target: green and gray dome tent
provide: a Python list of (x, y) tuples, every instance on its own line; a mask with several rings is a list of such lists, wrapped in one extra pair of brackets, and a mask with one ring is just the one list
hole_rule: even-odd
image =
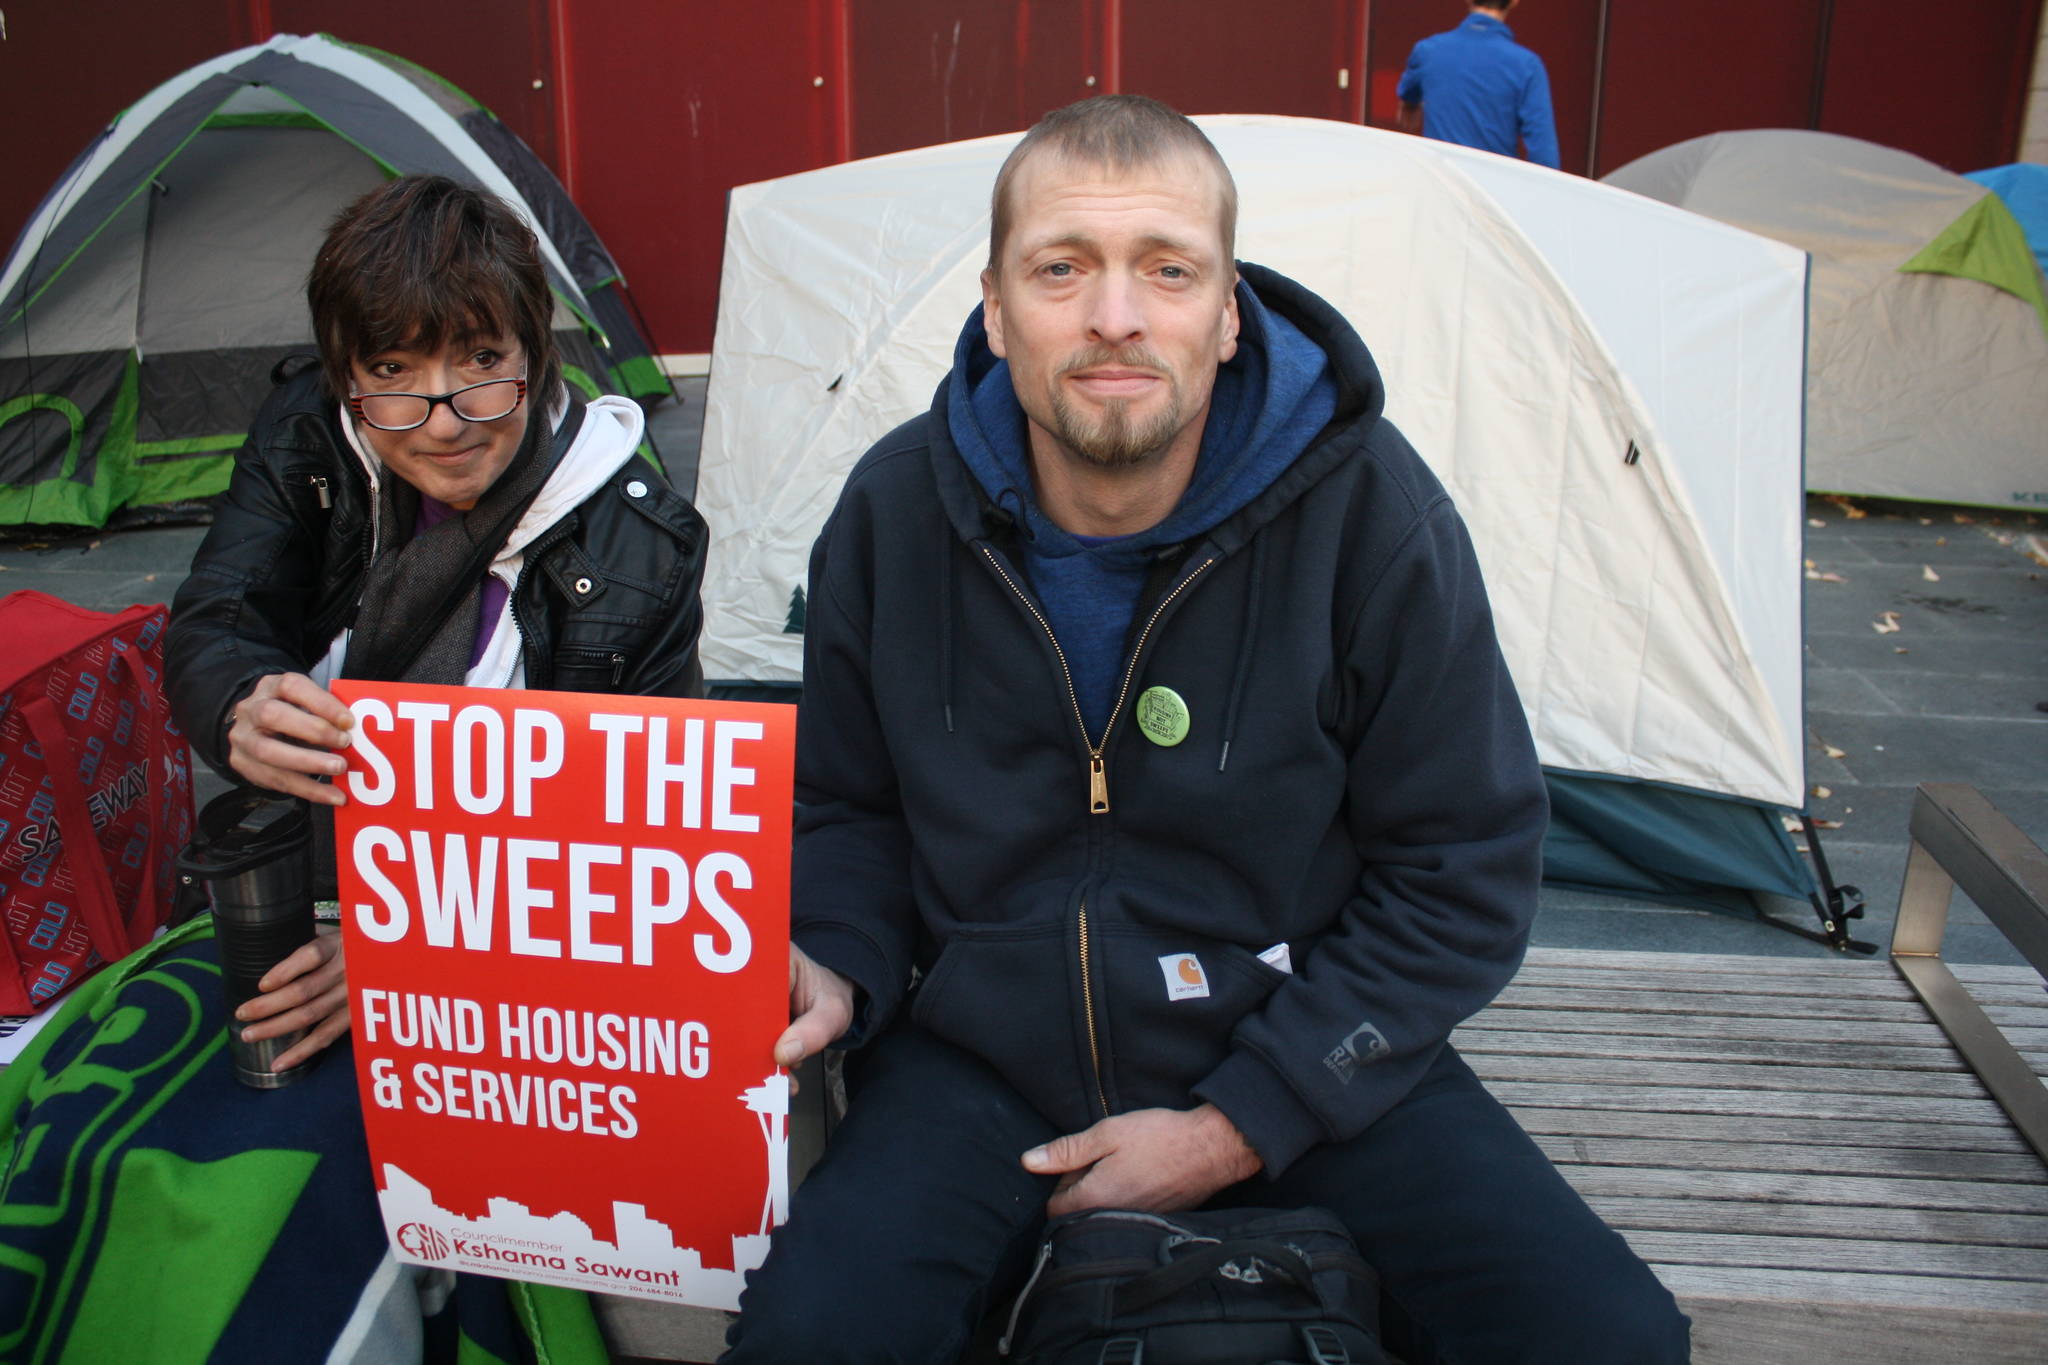
[(283, 35), (188, 68), (115, 118), (46, 194), (0, 270), (0, 525), (101, 526), (116, 509), (203, 497), (224, 488), (232, 456), (282, 356), (313, 349), (303, 281), (329, 222), (353, 198), (399, 173), (434, 172), (499, 194), (536, 228), (557, 304), (554, 324), (570, 380), (585, 390), (653, 399), (673, 392), (621, 297), (619, 269), (555, 177), (507, 127), (459, 90), (405, 60), (328, 38)]
[(1778, 240), (1810, 253), (1806, 485), (1816, 491), (2004, 507), (2048, 508), (2048, 297), (2024, 231), (1998, 194), (1913, 155), (1852, 138), (1799, 129), (1718, 133), (1681, 143), (1632, 162), (1603, 177), (1605, 182)]

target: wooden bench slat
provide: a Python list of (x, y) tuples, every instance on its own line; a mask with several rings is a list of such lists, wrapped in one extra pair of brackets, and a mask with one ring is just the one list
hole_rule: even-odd
[(1946, 1073), (1789, 1065), (1769, 1066), (1544, 1055), (1526, 1056), (1481, 1052), (1465, 1058), (1482, 1080), (1561, 1082), (1592, 1085), (1719, 1088), (1737, 1091), (1778, 1091), (1923, 1098), (1988, 1099), (1988, 1093), (1972, 1072)]
[(1828, 1238), (1721, 1233), (1674, 1233), (1637, 1229), (1624, 1236), (1645, 1261), (1668, 1265), (1731, 1266), (1816, 1271), (1844, 1271), (1921, 1276), (1952, 1276), (2048, 1284), (2048, 1251), (2028, 1248), (1987, 1247), (1942, 1243), (1896, 1242)]
[(1902, 1207), (1990, 1212), (2048, 1214), (2048, 1187), (1981, 1182), (1839, 1175), (1817, 1176), (1793, 1173), (1616, 1168), (1558, 1163), (1561, 1173), (1584, 1196), (1646, 1196), (1881, 1207)]
[(1509, 1110), (1525, 1130), (1533, 1135), (1583, 1136), (1745, 1141), (1887, 1149), (1917, 1149), (2035, 1155), (2020, 1135), (2012, 1129), (1985, 1125), (1960, 1125), (1930, 1122), (1871, 1121), (1843, 1122), (1823, 1118), (1655, 1112), (1614, 1109), (1558, 1108), (1516, 1105)]
[(1616, 1229), (1638, 1229), (1818, 1236), (2030, 1247), (2048, 1250), (2048, 1215), (1991, 1212), (1709, 1200), (1651, 1196), (1602, 1196), (1588, 1199), (1588, 1204)]
[(1814, 1365), (1818, 1362), (1856, 1361), (1858, 1365), (1922, 1365), (1934, 1361), (1990, 1365), (2039, 1365), (2048, 1328), (2048, 1287), (2008, 1281), (1741, 1268), (1652, 1265), (1693, 1319), (1693, 1359), (1754, 1365)]
[[(1525, 957), (1525, 966), (1705, 974), (1742, 977), (1789, 976), (1811, 979), (1830, 976), (1860, 976), (1889, 973), (1890, 967), (1880, 958), (1739, 955), (1549, 947), (1530, 947)], [(1951, 969), (1961, 980), (2028, 985), (2048, 990), (2048, 983), (2036, 969), (2021, 965), (1950, 962)]]
[[(1798, 1039), (1819, 1043), (1875, 1044), (1935, 1048), (1954, 1051), (1946, 1036), (1932, 1020), (1894, 1021), (1815, 1019), (1776, 1014), (1746, 1017), (1589, 1010), (1564, 1010), (1496, 1003), (1466, 1021), (1461, 1027), (1469, 1030), (1504, 1029), (1605, 1034), (1764, 1040)], [(2004, 1031), (2017, 1048), (2048, 1049), (2048, 1027), (2033, 1029), (2013, 1027)]]
[[(1857, 1304), (1880, 1311), (1949, 1308), (1984, 1314), (2005, 1314), (2048, 1322), (2048, 1284), (1946, 1277), (1674, 1265), (1653, 1262), (1652, 1267), (1670, 1289), (1704, 1298), (1731, 1296), (1799, 1304), (1839, 1303)], [(1963, 1360), (1975, 1357), (1946, 1354), (1926, 1359)], [(1843, 1355), (1815, 1359), (1845, 1360), (1859, 1357)], [(2036, 1337), (2034, 1361), (2038, 1364), (2040, 1339)]]
[(1808, 977), (1835, 975), (1861, 976), (1885, 965), (1874, 959), (1831, 955), (1772, 957), (1756, 955), (1714, 954), (1531, 946), (1524, 957), (1524, 966), (1552, 966), (1630, 971), (1683, 972), (1701, 974), (1751, 976), (1785, 975)]
[(1641, 1086), (1609, 1086), (1562, 1082), (1499, 1080), (1486, 1085), (1496, 1098), (1512, 1107), (1527, 1106), (1627, 1110), (1681, 1114), (1727, 1114), (1863, 1121), (1939, 1122), (1965, 1126), (2007, 1127), (2008, 1120), (1995, 1101), (1904, 1096), (1865, 1096), (1824, 1093)]
[[(1859, 976), (1757, 976), (1737, 979), (1717, 974), (1643, 970), (1611, 971), (1585, 970), (1560, 966), (1525, 966), (1513, 980), (1516, 985), (1613, 991), (1646, 991), (1677, 995), (1724, 994), (1736, 983), (1743, 994), (1754, 996), (1785, 996), (1803, 999), (1913, 1000), (1911, 987), (1886, 964)], [(1985, 988), (2009, 992), (2015, 988), (2001, 984)]]
[(1608, 1166), (1761, 1171), (1818, 1174), (1847, 1174), (2048, 1185), (2048, 1167), (2031, 1154), (1932, 1151), (1922, 1148), (1862, 1148), (1754, 1141), (1744, 1142), (1655, 1138), (1617, 1138), (1569, 1135), (1539, 1135), (1533, 1139), (1553, 1162)]
[(1453, 1045), (1468, 1058), (1478, 1054), (1561, 1057), (1620, 1057), (1643, 1061), (1659, 1060), (1837, 1068), (1868, 1068), (1966, 1074), (1968, 1065), (1949, 1047), (1866, 1044), (1850, 1047), (1801, 1039), (1737, 1039), (1699, 1036), (1676, 1038), (1623, 1033), (1603, 1034), (1461, 1027), (1452, 1037)]
[(1701, 1017), (1798, 1017), (1880, 1020), (1913, 1023), (1928, 1020), (1924, 1009), (1916, 1000), (1835, 998), (1807, 1001), (1804, 1008), (1791, 1009), (1786, 1002), (1803, 998), (1797, 997), (1723, 993), (1704, 993), (1558, 987), (1512, 983), (1497, 998), (1498, 1004), (1582, 1011), (1616, 1011), (1691, 1015)]

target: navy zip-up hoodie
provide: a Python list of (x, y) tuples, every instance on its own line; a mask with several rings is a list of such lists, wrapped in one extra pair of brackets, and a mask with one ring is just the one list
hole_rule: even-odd
[[(1276, 1174), (1317, 1142), (1354, 1136), (1410, 1090), (1457, 1024), (1497, 994), (1519, 965), (1534, 904), (1546, 811), (1543, 784), (1464, 527), (1441, 486), (1388, 421), (1377, 368), (1350, 326), (1321, 299), (1271, 271), (1240, 267), (1258, 301), (1322, 348), (1335, 381), (1335, 414), (1259, 492), (1205, 531), (1154, 551), (1105, 724), (1090, 728), (1052, 627), (1023, 572), (1017, 513), (993, 501), (955, 446), (947, 417), (960, 368), (940, 385), (932, 410), (882, 439), (855, 468), (812, 554), (799, 751), (792, 932), (799, 947), (861, 988), (864, 1005), (848, 1046), (865, 1040), (907, 1006), (914, 1022), (986, 1058), (1054, 1123), (1071, 1132), (1130, 1108), (1217, 1103)], [(1184, 740), (1161, 745), (1134, 724), (1133, 707), (1149, 686), (1172, 688), (1190, 714)], [(988, 368), (971, 347), (962, 368)]]

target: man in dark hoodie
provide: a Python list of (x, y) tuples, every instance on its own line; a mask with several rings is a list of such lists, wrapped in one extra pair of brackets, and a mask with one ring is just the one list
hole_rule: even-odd
[(1329, 304), (1269, 270), (1234, 263), (1235, 187), (1195, 125), (1150, 99), (1107, 95), (1049, 114), (1012, 153), (996, 181), (984, 295), (930, 411), (878, 442), (852, 473), (811, 559), (793, 890), (792, 1023), (775, 1052), (785, 1066), (830, 1045), (848, 1048), (849, 1111), (744, 1295), (729, 1362), (956, 1361), (986, 1310), (1017, 1290), (1047, 1216), (1090, 1207), (1321, 1206), (1336, 1210), (1382, 1277), (1390, 1340), (1406, 1360), (1646, 1362), (1686, 1359), (1687, 1322), (1649, 1272), (1574, 1194), (1446, 1042), (1514, 974), (1538, 882), (1545, 791), (1463, 524), (1439, 484), (1381, 412), (1385, 394), (1365, 346)]

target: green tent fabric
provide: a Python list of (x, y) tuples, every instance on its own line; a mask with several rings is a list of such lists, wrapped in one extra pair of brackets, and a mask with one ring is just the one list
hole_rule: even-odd
[(390, 1259), (372, 1183), (347, 1045), (339, 1044), (299, 1085), (264, 1093), (240, 1086), (227, 1066), (218, 961), (209, 920), (202, 917), (84, 982), (0, 1079), (0, 1132), (12, 1154), (0, 1186), (0, 1358), (15, 1365), (78, 1361), (425, 1360), (463, 1365), (596, 1365), (608, 1359), (586, 1294), (474, 1276), (411, 1276)]
[(1552, 884), (1725, 910), (1754, 910), (1748, 892), (1761, 892), (1806, 900), (1816, 890), (1812, 873), (1787, 834), (1778, 810), (1697, 792), (1555, 771), (1546, 773), (1552, 817), (1544, 845), (1544, 880)]
[(2048, 297), (2044, 297), (2043, 278), (2023, 229), (1997, 194), (1986, 194), (1961, 214), (1950, 226), (1897, 268), (1902, 272), (1940, 273), (1979, 280), (2029, 302), (2042, 322), (2044, 332), (2048, 332)]
[(1982, 185), (1902, 150), (1810, 130), (1754, 129), (1712, 134), (1665, 148), (1607, 173), (1604, 182), (1792, 245), (1810, 253), (1805, 449), (1809, 491), (2036, 511), (2048, 505), (2048, 461), (2041, 456), (2048, 426), (2048, 293), (2010, 208)]

